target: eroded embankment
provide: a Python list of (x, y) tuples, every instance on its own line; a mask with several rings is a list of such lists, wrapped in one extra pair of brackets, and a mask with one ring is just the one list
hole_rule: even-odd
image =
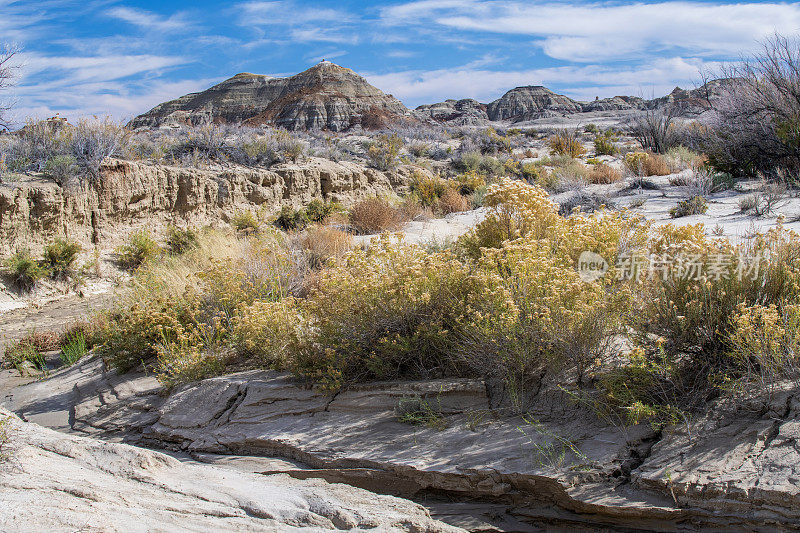
[(283, 205), (302, 206), (315, 198), (346, 203), (375, 194), (404, 191), (413, 172), (429, 173), (425, 169), (404, 165), (391, 172), (383, 172), (348, 162), (333, 162), (325, 159), (309, 158), (298, 164), (280, 164), (269, 169), (234, 167), (217, 170), (206, 170), (156, 165), (118, 160), (106, 160), (101, 169), (101, 179), (66, 190), (51, 181), (32, 177), (0, 185), (0, 253), (7, 253), (21, 244), (39, 243), (60, 235), (95, 244), (113, 236), (121, 227), (149, 222), (160, 225), (178, 221), (195, 224), (211, 224), (228, 219), (240, 210), (262, 208), (271, 213)]

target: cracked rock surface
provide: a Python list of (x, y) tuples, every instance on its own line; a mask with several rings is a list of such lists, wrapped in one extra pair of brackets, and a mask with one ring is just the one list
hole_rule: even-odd
[(181, 461), (169, 455), (132, 446), (65, 434), (22, 421), (0, 408), (0, 417), (8, 418), (10, 441), (3, 449), (8, 458), (0, 464), (0, 523), (3, 531), (326, 531), (334, 530), (357, 531), (371, 530), (397, 532), (454, 533), (462, 530), (431, 519), (423, 507), (402, 499), (374, 494), (347, 485), (333, 485), (321, 480), (296, 480), (284, 474), (264, 476), (218, 466)]
[[(166, 393), (152, 376), (106, 372), (99, 361), (91, 358), (44, 381), (11, 390), (5, 404), (26, 419), (62, 429), (186, 453), (197, 460), (270, 476), (280, 473), (299, 480), (321, 479), (422, 502), (438, 518), (473, 531), (612, 530), (647, 531), (795, 531), (800, 529), (800, 499), (798, 492), (797, 402), (790, 389), (776, 394), (768, 402), (735, 409), (720, 403), (689, 425), (657, 432), (644, 425), (621, 429), (604, 424), (590, 409), (557, 390), (542, 390), (525, 418), (511, 416), (492, 403), (491, 390), (482, 381), (463, 379), (360, 384), (330, 397), (305, 387), (285, 373), (252, 371), (202, 381)], [(425, 402), (436, 417), (414, 425), (399, 421), (399, 405), (408, 401)]]

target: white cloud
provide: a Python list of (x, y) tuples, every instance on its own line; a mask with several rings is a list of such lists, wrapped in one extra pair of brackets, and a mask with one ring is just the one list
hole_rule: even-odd
[(330, 50), (326, 51), (315, 51), (307, 55), (303, 58), (309, 63), (315, 63), (319, 62), (323, 60), (331, 60), (348, 54), (348, 52), (343, 50)]
[(71, 85), (56, 91), (37, 91), (31, 87), (19, 87), (18, 92), (26, 104), (15, 109), (14, 118), (17, 124), (23, 124), (27, 118), (45, 118), (59, 113), (72, 121), (88, 116), (110, 116), (119, 121), (126, 121), (162, 102), (176, 98), (185, 94), (206, 89), (221, 79), (207, 79), (172, 81), (154, 80), (133, 88), (123, 83), (91, 83)]
[(694, 85), (700, 79), (700, 72), (718, 67), (717, 63), (711, 63), (698, 59), (687, 59), (676, 57), (654, 61), (649, 65), (636, 65), (621, 67), (602, 65), (565, 66), (524, 70), (496, 71), (482, 68), (479, 63), (459, 67), (430, 70), (413, 70), (384, 74), (370, 74), (364, 75), (370, 83), (399, 98), (408, 106), (437, 102), (449, 98), (472, 98), (484, 102), (495, 100), (515, 86), (544, 85), (552, 89), (560, 87), (569, 96), (580, 99), (592, 99), (596, 96), (604, 97), (623, 95), (661, 96), (673, 88), (677, 82), (686, 87)]
[(273, 1), (251, 1), (240, 4), (236, 7), (240, 12), (240, 24), (247, 26), (296, 26), (314, 22), (327, 22), (331, 24), (339, 24), (352, 21), (352, 17), (348, 12), (336, 9), (304, 7), (292, 1), (277, 0)]
[(38, 80), (55, 79), (55, 81), (38, 81), (36, 85), (45, 86), (55, 84), (59, 86), (65, 86), (70, 84), (94, 81), (108, 81), (159, 70), (187, 63), (186, 59), (180, 57), (147, 55), (110, 55), (77, 57), (71, 56), (47, 56), (34, 53), (21, 53), (20, 57), (24, 67), (21, 84), (34, 78)]
[(105, 14), (110, 17), (119, 19), (146, 30), (158, 32), (168, 32), (183, 31), (191, 28), (194, 25), (181, 13), (177, 13), (168, 17), (164, 17), (149, 11), (127, 7), (116, 7), (106, 11)]
[(623, 59), (671, 50), (683, 50), (695, 55), (736, 55), (744, 49), (752, 49), (756, 42), (776, 32), (791, 35), (800, 30), (800, 5), (789, 3), (743, 3), (713, 4), (694, 1), (668, 1), (656, 3), (626, 3), (608, 2), (582, 3), (526, 2), (499, 0), (423, 0), (390, 7), (381, 11), (383, 22), (388, 25), (429, 25), (433, 23), (448, 29), (531, 36), (546, 54), (558, 59), (581, 62), (588, 62), (609, 59)]

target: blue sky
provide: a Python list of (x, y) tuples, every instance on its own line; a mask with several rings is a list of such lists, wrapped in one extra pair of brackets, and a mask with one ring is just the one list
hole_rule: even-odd
[(585, 100), (619, 94), (659, 96), (677, 86), (693, 86), (703, 70), (712, 70), (756, 48), (758, 42), (776, 31), (789, 36), (800, 35), (800, 3), (753, 2), (729, 3), (706, 1), (616, 2), (484, 0), (426, 0), (379, 2), (291, 0), (224, 2), (202, 0), (121, 2), (110, 0), (0, 0), (0, 42), (14, 43), (22, 48), (20, 78), (14, 93), (17, 121), (60, 113), (72, 119), (82, 115), (110, 115), (119, 120), (128, 119), (165, 100), (208, 87), (241, 71), (283, 76), (302, 71), (323, 58), (353, 69), (379, 88), (398, 97), (409, 107), (450, 98), (472, 97), (487, 103), (515, 86), (541, 84), (572, 97)]

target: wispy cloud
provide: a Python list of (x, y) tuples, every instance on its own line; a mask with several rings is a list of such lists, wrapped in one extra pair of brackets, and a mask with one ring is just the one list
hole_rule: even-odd
[(105, 12), (107, 16), (121, 20), (148, 31), (167, 32), (185, 31), (192, 28), (194, 24), (188, 20), (184, 13), (178, 13), (165, 17), (146, 10), (127, 7), (116, 7), (110, 9)]
[(435, 25), (456, 30), (532, 37), (548, 56), (558, 59), (579, 62), (632, 58), (666, 50), (689, 51), (694, 55), (735, 54), (776, 31), (794, 35), (800, 28), (800, 5), (792, 3), (715, 3), (691, 1), (669, 1), (654, 3), (634, 3), (602, 2), (585, 3), (525, 2), (498, 0), (423, 0), (388, 7), (381, 11), (383, 24), (391, 25)]
[(351, 22), (355, 19), (349, 12), (343, 10), (326, 8), (320, 8), (312, 6), (304, 6), (300, 3), (287, 0), (275, 0), (273, 1), (253, 1), (242, 3), (236, 6), (240, 13), (239, 20), (241, 25), (270, 26), (280, 25), (285, 26), (293, 26), (302, 25), (314, 22), (326, 22), (336, 24)]
[(581, 99), (592, 99), (596, 96), (604, 97), (622, 94), (648, 96), (665, 94), (679, 82), (689, 87), (699, 80), (702, 71), (719, 65), (696, 59), (672, 58), (655, 61), (649, 66), (620, 67), (597, 65), (568, 66), (520, 70), (497, 71), (485, 69), (475, 65), (464, 65), (459, 67), (428, 70), (413, 70), (382, 74), (365, 74), (371, 84), (393, 94), (409, 106), (430, 103), (447, 98), (473, 98), (483, 102), (489, 102), (499, 97), (513, 87), (526, 85), (569, 86), (568, 96)]

